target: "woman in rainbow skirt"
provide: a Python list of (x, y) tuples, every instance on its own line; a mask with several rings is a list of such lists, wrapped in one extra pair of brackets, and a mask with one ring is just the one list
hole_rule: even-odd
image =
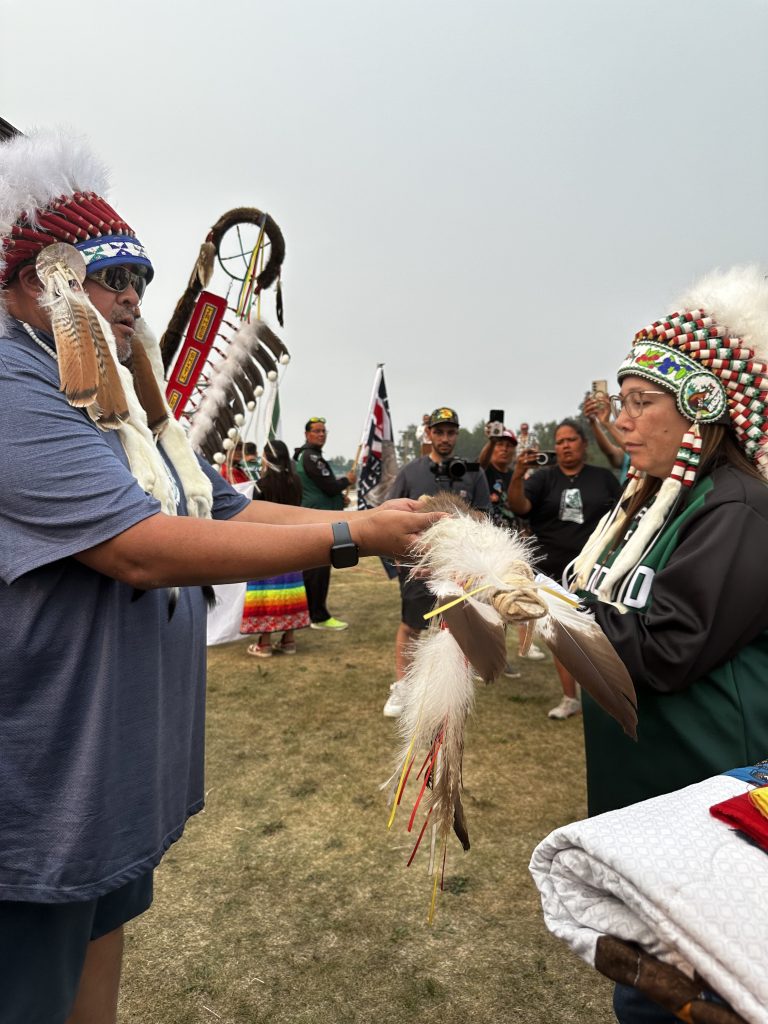
[[(310, 622), (302, 573), (297, 571), (270, 578), (248, 582), (241, 628), (241, 634), (257, 634), (256, 641), (247, 647), (248, 654), (261, 658), (271, 657), (275, 652), (292, 655), (296, 653), (295, 630), (308, 627)], [(302, 489), (301, 482), (293, 467), (287, 447), (281, 440), (267, 441), (263, 454), (262, 472), (255, 489), (255, 499), (297, 506), (301, 504)], [(280, 643), (273, 646), (272, 636), (282, 632)]]

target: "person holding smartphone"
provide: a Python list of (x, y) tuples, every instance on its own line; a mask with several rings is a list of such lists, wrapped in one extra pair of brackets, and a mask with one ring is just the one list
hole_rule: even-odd
[[(565, 419), (557, 427), (555, 433), (556, 464), (539, 470), (525, 480), (526, 473), (536, 466), (540, 453), (528, 449), (519, 454), (507, 493), (508, 506), (515, 514), (527, 517), (541, 557), (538, 566), (540, 571), (560, 582), (567, 566), (581, 550), (600, 519), (616, 502), (621, 489), (615, 474), (606, 468), (586, 464), (587, 439), (581, 426), (575, 420)], [(547, 713), (551, 719), (564, 719), (579, 713), (581, 709), (575, 678), (555, 658), (555, 663), (562, 686), (563, 696), (560, 702)]]

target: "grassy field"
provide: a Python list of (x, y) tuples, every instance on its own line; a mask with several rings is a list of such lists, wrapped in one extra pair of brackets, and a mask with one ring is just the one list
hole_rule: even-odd
[(412, 843), (400, 818), (388, 834), (386, 796), (378, 786), (391, 773), (396, 727), (380, 713), (393, 675), (393, 641), (399, 610), (397, 587), (371, 559), (355, 569), (334, 573), (330, 601), (333, 613), (351, 622), (344, 633), (300, 632), (298, 656), (259, 661), (246, 655), (247, 639), (209, 651), (207, 804), (157, 870), (155, 907), (128, 930), (120, 1021), (172, 1024), (294, 1024), (458, 1022), (581, 1022), (610, 1022), (610, 985), (547, 933), (527, 866), (532, 849), (555, 826), (585, 815), (581, 721), (551, 722), (545, 713), (559, 698), (552, 662), (522, 662), (523, 678), (481, 687), (468, 731), (464, 764), (465, 798), (472, 848), (466, 855), (456, 841), (449, 846), (445, 886), (432, 928), (426, 922), (431, 889), (424, 856), (405, 868)]

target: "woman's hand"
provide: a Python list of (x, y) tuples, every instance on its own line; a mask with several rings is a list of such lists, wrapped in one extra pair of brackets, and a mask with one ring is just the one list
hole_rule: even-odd
[(596, 393), (598, 394), (588, 396), (583, 403), (583, 413), (592, 422), (597, 421), (603, 425), (607, 425), (610, 419), (610, 404), (608, 400), (608, 396), (601, 392)]
[(528, 449), (520, 452), (516, 461), (512, 477), (512, 481), (518, 481), (524, 478), (526, 474), (529, 470), (537, 465), (537, 457), (539, 453), (537, 450)]

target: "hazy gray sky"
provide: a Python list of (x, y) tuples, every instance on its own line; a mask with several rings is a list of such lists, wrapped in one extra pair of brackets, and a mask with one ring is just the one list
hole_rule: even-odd
[[(764, 262), (768, 217), (768, 2), (764, 0), (474, 0), (470, 4), (433, 0), (312, 0), (186, 2), (79, 0), (75, 8), (48, 0), (0, 0), (0, 31), (5, 44), (0, 70), (0, 113), (21, 129), (67, 122), (82, 131), (114, 169), (112, 199), (150, 251), (157, 274), (143, 305), (150, 323), (161, 334), (209, 226), (232, 205), (252, 205), (270, 211), (286, 235), (284, 339), (294, 356), (281, 391), (285, 440), (299, 444), (308, 415), (329, 417), (328, 454), (355, 453), (377, 362), (384, 361), (396, 430), (438, 404), (454, 405), (468, 426), (500, 406), (511, 424), (571, 414), (592, 379), (612, 376), (636, 330), (670, 309), (675, 296), (700, 272), (738, 262)], [(264, 308), (274, 324), (272, 298)]]

